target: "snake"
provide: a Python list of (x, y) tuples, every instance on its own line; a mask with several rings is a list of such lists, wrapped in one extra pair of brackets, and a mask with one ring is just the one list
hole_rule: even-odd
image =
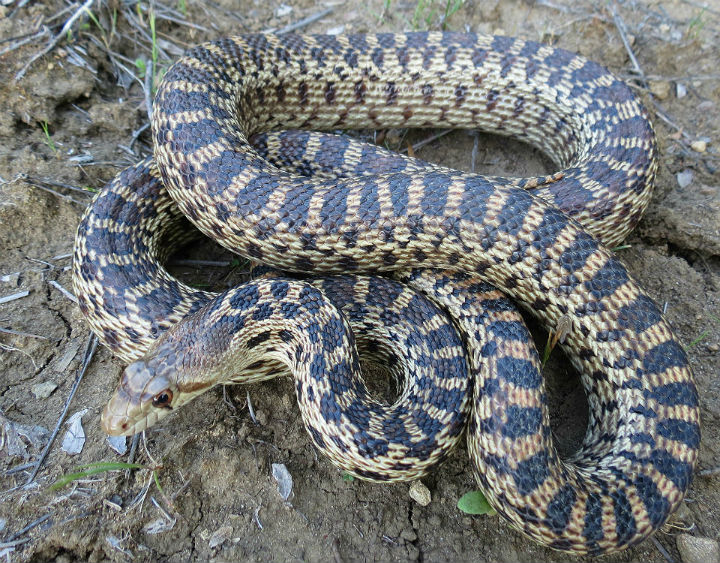
[[(317, 276), (394, 273), (447, 311), (464, 339), (472, 379), (467, 445), (479, 484), (498, 513), (522, 533), (554, 549), (599, 555), (637, 544), (665, 524), (689, 488), (700, 440), (698, 398), (687, 356), (658, 307), (606, 246), (622, 240), (638, 221), (650, 198), (658, 161), (654, 135), (646, 112), (628, 86), (600, 65), (562, 49), (514, 38), (455, 32), (323, 36), (256, 34), (225, 38), (193, 48), (169, 69), (159, 86), (152, 112), (153, 156), (123, 173), (100, 194), (78, 228), (73, 279), (83, 312), (102, 341), (134, 361), (103, 415), (108, 421), (122, 405), (125, 430), (137, 429), (128, 412), (158, 419), (185, 398), (183, 393), (169, 393), (154, 384), (156, 358), (172, 364), (183, 342), (183, 359), (208, 346), (208, 339), (183, 327), (206, 325), (207, 315), (224, 324), (282, 316), (286, 297), (235, 299), (233, 292), (193, 301), (198, 292), (172, 279), (161, 267), (160, 217), (178, 210), (200, 231), (241, 256), (289, 272)], [(277, 136), (277, 131), (313, 128), (322, 131), (389, 127), (478, 129), (526, 141), (550, 157), (561, 172), (537, 179), (489, 177), (401, 160), (384, 169), (363, 163), (367, 147), (300, 132)], [(539, 319), (548, 331), (562, 331), (561, 348), (577, 370), (588, 397), (589, 425), (580, 450), (563, 460), (553, 446), (540, 360), (526, 348), (531, 339), (506, 300), (483, 283), (490, 282)], [(307, 418), (326, 412), (338, 422), (358, 403), (332, 370), (312, 381), (335, 394), (314, 395)], [(355, 356), (340, 360), (336, 337), (324, 336), (304, 359), (356, 370)], [(296, 367), (302, 352), (282, 340), (287, 327), (268, 331), (262, 346), (274, 359)], [(337, 447), (340, 458), (349, 444), (337, 444), (342, 429), (335, 423), (311, 437), (317, 447)], [(183, 380), (189, 393), (211, 387), (197, 371)], [(256, 280), (236, 291), (267, 295), (273, 282)], [(147, 268), (132, 288), (119, 281), (140, 262)], [(131, 184), (153, 186), (154, 197), (142, 204)], [(347, 329), (328, 304), (320, 318)], [(364, 174), (330, 173), (352, 160)], [(294, 305), (315, 321), (298, 289)], [(234, 380), (227, 370), (209, 375), (212, 383)], [(108, 250), (112, 236), (126, 251), (121, 254)], [(170, 238), (183, 239), (182, 229), (169, 226)], [(200, 354), (198, 368), (217, 363)], [(501, 333), (505, 340), (487, 342), (484, 337)], [(298, 397), (308, 392), (305, 382), (296, 386)], [(483, 300), (491, 304), (483, 313), (474, 308)]]

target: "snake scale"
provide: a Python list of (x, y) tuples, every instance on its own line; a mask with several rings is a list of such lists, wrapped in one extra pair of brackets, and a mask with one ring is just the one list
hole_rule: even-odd
[[(555, 549), (600, 555), (636, 544), (659, 528), (678, 506), (689, 486), (699, 447), (699, 402), (686, 355), (656, 306), (603, 244), (616, 244), (635, 224), (648, 203), (657, 164), (654, 136), (645, 111), (628, 88), (600, 65), (563, 50), (514, 38), (431, 32), (348, 36), (249, 35), (219, 40), (192, 49), (166, 73), (153, 106), (154, 158), (125, 171), (100, 193), (79, 226), (73, 278), (83, 312), (102, 341), (131, 364), (104, 413), (105, 430), (120, 434), (141, 430), (213, 384), (269, 377), (280, 362), (294, 370), (301, 412), (315, 444), (342, 467), (350, 449), (362, 449), (355, 470), (365, 478), (384, 479), (391, 466), (417, 476), (431, 464), (411, 447), (429, 436), (445, 443), (458, 437), (456, 415), (466, 406), (445, 408), (464, 378), (470, 385), (468, 444), (477, 479), (498, 513), (527, 535)], [(393, 368), (399, 376), (420, 368), (447, 374), (448, 386), (423, 376), (419, 387), (400, 395), (419, 409), (401, 408), (402, 422), (376, 423), (384, 408), (357, 398), (367, 390), (353, 379), (359, 370), (350, 325), (328, 296), (333, 277), (314, 281), (297, 278), (259, 279), (216, 297), (185, 286), (163, 270), (163, 238), (179, 244), (191, 236), (181, 225), (178, 209), (201, 231), (244, 257), (290, 272), (320, 274), (395, 272), (417, 297), (398, 298), (397, 322), (417, 325), (400, 329), (403, 351), (387, 343), (374, 352), (382, 362), (409, 353), (409, 366)], [(518, 138), (544, 151), (562, 171), (546, 178), (512, 179), (466, 174), (389, 155), (376, 148), (326, 134), (276, 130), (333, 129), (423, 127), (475, 128)], [(560, 459), (552, 442), (540, 363), (513, 305), (483, 281), (491, 282), (539, 318), (550, 332), (565, 326), (563, 349), (580, 374), (590, 408), (588, 429), (581, 449), (569, 459)], [(417, 318), (442, 316), (426, 298), (443, 308), (461, 333), (468, 356), (460, 362), (449, 330), (445, 344), (424, 339), (433, 331)], [(370, 294), (356, 288), (387, 282), (389, 301), (402, 290), (395, 283), (361, 276), (346, 278), (336, 299), (357, 312)], [(219, 367), (213, 352), (231, 350), (240, 368)], [(388, 454), (387, 466), (373, 465), (377, 453)], [(389, 445), (389, 435), (399, 439), (399, 449)]]

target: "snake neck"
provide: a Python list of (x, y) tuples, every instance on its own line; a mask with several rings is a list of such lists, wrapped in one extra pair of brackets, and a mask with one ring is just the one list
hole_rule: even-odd
[(312, 389), (297, 389), (319, 398), (328, 392), (338, 395), (357, 385), (360, 363), (352, 331), (346, 319), (320, 290), (307, 283), (279, 278), (271, 280), (256, 280), (222, 294), (164, 334), (150, 349), (144, 358), (128, 366), (117, 389), (103, 413), (103, 426), (110, 435), (130, 435), (143, 430), (215, 385), (229, 383), (241, 383), (252, 376), (254, 370), (273, 361), (286, 365), (295, 376), (299, 386), (303, 382)]

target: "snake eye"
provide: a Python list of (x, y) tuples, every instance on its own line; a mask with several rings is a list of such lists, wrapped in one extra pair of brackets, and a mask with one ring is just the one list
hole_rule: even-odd
[(172, 391), (168, 390), (164, 390), (153, 397), (152, 402), (152, 406), (160, 408), (173, 408), (169, 405), (172, 401), (173, 396)]

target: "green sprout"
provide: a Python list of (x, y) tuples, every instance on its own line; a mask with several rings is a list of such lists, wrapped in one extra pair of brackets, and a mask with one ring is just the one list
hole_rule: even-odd
[(63, 476), (49, 487), (50, 490), (56, 490), (62, 488), (75, 481), (84, 479), (92, 475), (112, 471), (135, 469), (149, 469), (143, 465), (135, 463), (113, 462), (99, 462), (85, 465), (79, 466), (75, 472)]
[(40, 123), (40, 124), (45, 136), (45, 142), (48, 146), (53, 152), (53, 153), (57, 154), (58, 150), (50, 134), (49, 129), (49, 123), (45, 120)]
[(465, 493), (458, 501), (457, 506), (463, 513), (474, 515), (494, 515), (496, 512), (487, 500), (485, 496), (480, 490)]

